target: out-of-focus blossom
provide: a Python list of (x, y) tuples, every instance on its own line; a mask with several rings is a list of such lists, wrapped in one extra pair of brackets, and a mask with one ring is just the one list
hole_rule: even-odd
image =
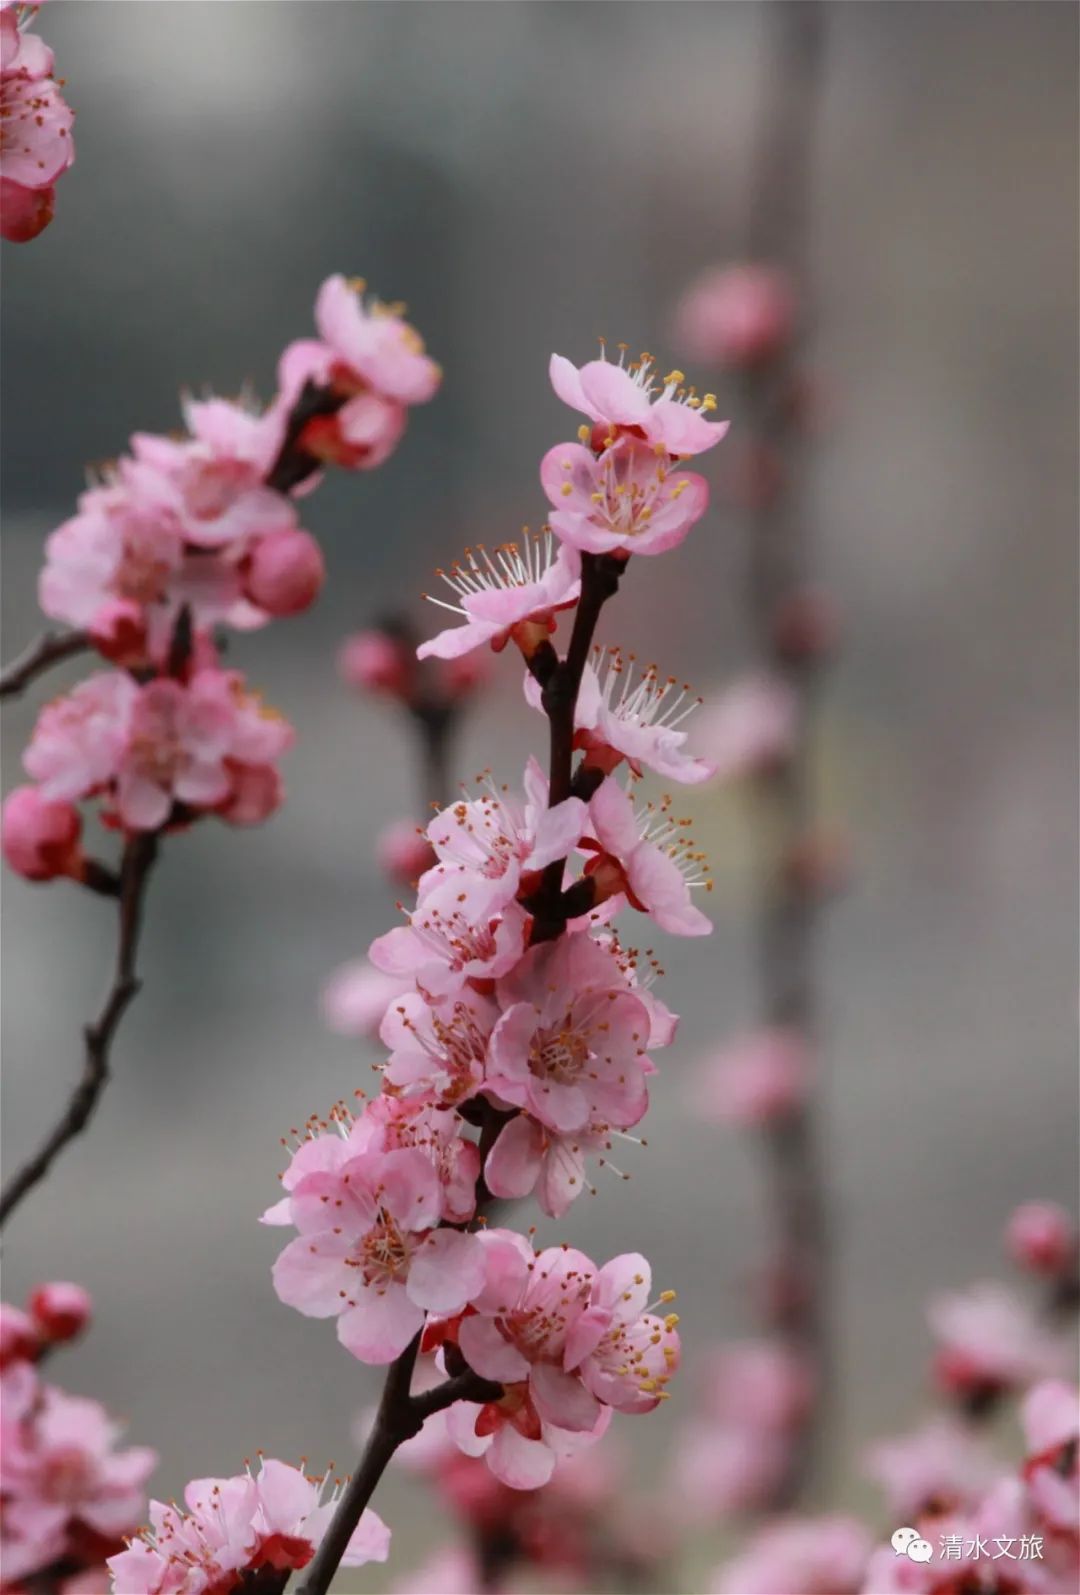
[(78, 811), (70, 801), (46, 799), (35, 786), (23, 786), (12, 791), (4, 801), (2, 815), (2, 843), (4, 859), (16, 873), (31, 881), (42, 882), (65, 876), (80, 879), (84, 859), (80, 842), (82, 826)]
[(391, 1595), (474, 1595), (482, 1587), (483, 1575), (474, 1555), (464, 1546), (449, 1545), (432, 1554), (420, 1567), (402, 1576), (392, 1587)]
[(720, 1121), (746, 1126), (760, 1126), (787, 1116), (805, 1101), (811, 1080), (812, 1062), (810, 1049), (804, 1036), (794, 1029), (773, 1027), (744, 1035), (720, 1047), (705, 1060), (694, 1097), (703, 1109)]
[(1005, 1234), (1005, 1241), (1008, 1252), (1019, 1266), (1033, 1273), (1053, 1278), (1076, 1266), (1078, 1246), (1077, 1227), (1070, 1214), (1058, 1204), (1047, 1202), (1027, 1202), (1018, 1207), (1010, 1217)]
[(48, 1343), (66, 1342), (79, 1336), (89, 1325), (93, 1310), (93, 1303), (89, 1292), (77, 1283), (65, 1281), (54, 1281), (35, 1287), (28, 1299), (28, 1310), (44, 1341)]
[(54, 56), (39, 36), (18, 25), (20, 8), (9, 0), (0, 11), (0, 114), (3, 124), (3, 140), (0, 149), (0, 235), (12, 242), (26, 242), (37, 236), (52, 221), (56, 181), (74, 161), (73, 114), (53, 76)]
[(388, 975), (376, 968), (366, 959), (359, 959), (342, 966), (331, 975), (324, 986), (321, 1001), (323, 1017), (329, 1028), (346, 1035), (376, 1037), (385, 1014), (392, 1001), (412, 989), (413, 981), (403, 976)]
[[(151, 1526), (109, 1561), (114, 1595), (225, 1595), (247, 1587), (261, 1570), (289, 1571), (303, 1568), (311, 1561), (333, 1515), (341, 1486), (325, 1491), (326, 1480), (311, 1479), (301, 1471), (274, 1459), (262, 1460), (258, 1474), (193, 1480), (184, 1490), (186, 1512), (153, 1500), (150, 1506)], [(388, 1559), (390, 1532), (370, 1507), (350, 1537), (340, 1565), (356, 1567)]]
[(300, 613), (311, 606), (321, 590), (325, 577), (325, 565), (319, 545), (310, 534), (300, 529), (293, 528), (275, 531), (258, 539), (249, 560), (245, 580), (245, 594), (257, 608), (274, 617), (284, 617)]
[(795, 692), (779, 677), (755, 674), (731, 684), (703, 710), (697, 721), (697, 739), (721, 780), (734, 780), (767, 772), (785, 761), (793, 751), (798, 724), (798, 706)]
[(414, 673), (414, 664), (411, 651), (402, 640), (384, 631), (373, 629), (349, 636), (339, 652), (338, 665), (341, 676), (350, 685), (365, 691), (384, 693), (390, 696), (404, 698), (410, 690)]
[(1027, 1454), (1023, 1472), (1033, 1507), (1055, 1533), (1071, 1536), (1080, 1557), (1080, 1477), (1078, 1473), (1078, 1452), (1080, 1448), (1080, 1392), (1076, 1387), (1058, 1379), (1041, 1383), (1030, 1390), (1022, 1405), (1021, 1412)]
[(771, 630), (774, 648), (783, 659), (796, 664), (818, 662), (832, 654), (837, 646), (841, 624), (839, 608), (833, 595), (820, 587), (804, 586), (795, 589), (779, 603), (773, 617)]
[(779, 1520), (762, 1530), (736, 1558), (719, 1568), (710, 1587), (713, 1595), (855, 1595), (862, 1587), (863, 1576), (873, 1544), (867, 1531), (856, 1519), (838, 1516)]
[(966, 1426), (949, 1417), (932, 1418), (908, 1434), (879, 1441), (867, 1450), (864, 1471), (878, 1482), (884, 1492), (889, 1513), (897, 1523), (910, 1523), (928, 1513), (954, 1512), (971, 1508), (996, 1477), (997, 1468), (985, 1448)]
[(928, 1309), (928, 1321), (939, 1347), (935, 1363), (936, 1378), (944, 1391), (962, 1402), (980, 1404), (1007, 1391), (1022, 1388), (1063, 1370), (1063, 1346), (1046, 1330), (1023, 1300), (996, 1282), (987, 1282), (933, 1298)]
[(405, 819), (393, 822), (380, 833), (376, 843), (376, 859), (384, 874), (393, 882), (404, 885), (414, 884), (436, 861), (436, 855), (422, 828)]
[(434, 604), (464, 618), (464, 624), (448, 628), (417, 648), (418, 657), (457, 658), (487, 644), (498, 653), (513, 639), (527, 659), (555, 629), (557, 612), (575, 604), (580, 594), (580, 556), (576, 549), (560, 545), (556, 550), (550, 530), (534, 535), (524, 528), (520, 543), (507, 543), (490, 554), (482, 547), (466, 550), (463, 561), (439, 573), (458, 599), (456, 603), (425, 595)]
[(759, 262), (707, 269), (686, 291), (676, 312), (676, 343), (687, 357), (703, 363), (736, 369), (761, 365), (775, 358), (789, 344), (795, 325), (795, 300), (792, 285), (783, 270)]

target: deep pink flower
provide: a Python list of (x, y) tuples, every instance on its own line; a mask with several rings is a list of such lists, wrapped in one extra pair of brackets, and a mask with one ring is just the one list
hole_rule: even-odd
[(745, 1126), (760, 1126), (785, 1117), (805, 1101), (811, 1078), (812, 1061), (808, 1042), (797, 1030), (775, 1027), (750, 1033), (726, 1043), (706, 1059), (695, 1095), (702, 1108), (718, 1120)]
[(707, 480), (695, 473), (673, 470), (666, 455), (658, 455), (654, 448), (631, 437), (598, 455), (580, 443), (557, 444), (541, 460), (540, 479), (552, 507), (550, 526), (564, 545), (585, 552), (654, 555), (676, 548), (706, 511), (709, 494)]
[(396, 1358), (423, 1324), (426, 1310), (449, 1313), (461, 1310), (484, 1285), (484, 1252), (476, 1236), (437, 1227), (443, 1208), (441, 1188), (431, 1161), (418, 1147), (384, 1153), (361, 1153), (334, 1171), (313, 1172), (300, 1178), (289, 1194), (290, 1216), (301, 1234), (285, 1248), (274, 1267), (274, 1285), (280, 1299), (310, 1317), (337, 1317), (340, 1342), (359, 1360), (381, 1365)]
[(1019, 1266), (1033, 1273), (1053, 1278), (1076, 1264), (1078, 1240), (1075, 1222), (1062, 1206), (1049, 1202), (1027, 1202), (1018, 1207), (1010, 1217), (1005, 1234), (1006, 1248)]
[(628, 365), (613, 363), (602, 357), (576, 368), (564, 356), (552, 355), (548, 372), (558, 398), (608, 431), (608, 436), (597, 440), (603, 445), (625, 432), (643, 437), (674, 457), (695, 455), (716, 445), (725, 435), (730, 423), (707, 420), (717, 403), (710, 393), (698, 400), (693, 390), (685, 390), (683, 373), (674, 371), (660, 380), (650, 355)]
[(501, 882), (460, 874), (450, 874), (423, 897), (409, 916), (409, 925), (393, 929), (371, 943), (370, 961), (386, 975), (414, 979), (418, 988), (435, 999), (453, 996), (470, 980), (496, 978), (509, 970), (523, 954), (527, 914), (516, 902), (506, 902)]
[(530, 950), (511, 972), (497, 983), (496, 994), (502, 1013), (490, 1037), (487, 1085), (502, 1101), (524, 1109), (532, 1118), (561, 1135), (583, 1131), (596, 1119), (624, 1130), (639, 1121), (648, 1106), (646, 1080), (650, 1019), (644, 1004), (627, 987), (625, 975), (612, 953), (590, 937), (568, 935)]
[(43, 882), (65, 875), (78, 880), (82, 873), (83, 857), (80, 841), (82, 828), (79, 813), (70, 801), (49, 800), (34, 786), (23, 786), (13, 790), (3, 802), (2, 843), (4, 859), (13, 870), (28, 880)]
[(560, 545), (556, 550), (549, 529), (535, 536), (524, 530), (521, 543), (507, 543), (490, 555), (482, 546), (465, 551), (464, 563), (452, 566), (449, 572), (438, 572), (460, 601), (452, 603), (425, 595), (434, 604), (464, 618), (465, 624), (448, 628), (417, 648), (418, 657), (456, 658), (486, 644), (500, 652), (512, 638), (529, 658), (538, 643), (554, 632), (557, 612), (575, 604), (580, 594), (580, 555), (576, 549)]
[(28, 1300), (28, 1309), (44, 1340), (49, 1343), (65, 1342), (78, 1337), (87, 1327), (92, 1317), (93, 1303), (89, 1292), (75, 1282), (55, 1281), (38, 1286), (32, 1291)]
[(754, 263), (708, 269), (691, 285), (680, 302), (676, 315), (676, 339), (681, 350), (689, 357), (708, 364), (737, 368), (763, 364), (785, 348), (794, 331), (795, 311), (794, 295), (787, 275), (776, 267)]
[(28, 1313), (7, 1303), (0, 1303), (0, 1371), (16, 1363), (33, 1362), (39, 1354), (42, 1346), (40, 1330)]
[(630, 797), (612, 776), (604, 781), (588, 805), (596, 835), (595, 852), (585, 871), (596, 879), (598, 901), (624, 892), (631, 904), (671, 934), (696, 936), (710, 933), (711, 921), (691, 902), (691, 890), (698, 886), (712, 887), (703, 870), (704, 855), (694, 849), (693, 840), (685, 834), (684, 823), (671, 818), (667, 798), (659, 805), (648, 804), (637, 814)]

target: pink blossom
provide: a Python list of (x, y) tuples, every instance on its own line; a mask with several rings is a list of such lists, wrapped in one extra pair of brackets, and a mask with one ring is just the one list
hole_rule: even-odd
[(47, 705), (40, 714), (23, 761), (28, 774), (40, 782), (43, 797), (58, 801), (83, 797), (108, 783), (116, 775), (125, 752), (133, 708), (139, 689), (131, 678), (116, 671), (93, 674), (70, 692)]
[(502, 1101), (526, 1110), (533, 1118), (561, 1135), (581, 1131), (597, 1119), (623, 1129), (635, 1124), (647, 1110), (646, 1070), (650, 1023), (647, 1009), (627, 987), (624, 973), (610, 951), (586, 936), (566, 936), (530, 950), (512, 971), (497, 983), (496, 996), (503, 1011), (490, 1037), (487, 1085)]
[(506, 1199), (521, 1198), (534, 1193), (542, 1210), (550, 1217), (561, 1218), (576, 1198), (591, 1187), (585, 1173), (587, 1156), (601, 1154), (611, 1148), (610, 1129), (606, 1124), (592, 1124), (579, 1131), (562, 1134), (552, 1131), (535, 1119), (523, 1114), (512, 1119), (500, 1132), (485, 1164), (485, 1178), (493, 1194)]
[(0, 156), (0, 234), (9, 241), (25, 242), (38, 235), (52, 218), (55, 182), (74, 160), (74, 143), (71, 135), (74, 117), (53, 77), (53, 53), (38, 36), (17, 26), (15, 13), (9, 5), (0, 18), (3, 33), (0, 60), (0, 114), (5, 132)]
[(254, 605), (271, 616), (280, 617), (298, 614), (311, 606), (321, 590), (325, 577), (325, 565), (319, 545), (309, 533), (294, 528), (275, 531), (258, 539), (250, 556), (245, 579), (245, 594)]
[(358, 379), (338, 360), (329, 345), (316, 340), (300, 340), (288, 345), (278, 364), (279, 395), (276, 407), (284, 416), (292, 412), (308, 383), (326, 391), (334, 400), (328, 409), (316, 413), (303, 425), (295, 445), (312, 460), (350, 470), (368, 471), (378, 468), (391, 456), (405, 433), (408, 413), (404, 405), (372, 390), (357, 391)]
[(48, 1343), (66, 1342), (78, 1337), (88, 1326), (92, 1317), (93, 1305), (89, 1292), (75, 1282), (55, 1281), (38, 1286), (32, 1291), (28, 1300), (28, 1309), (44, 1341)]
[(455, 1113), (442, 1105), (421, 1100), (401, 1100), (385, 1093), (368, 1103), (354, 1130), (354, 1143), (358, 1150), (383, 1152), (415, 1147), (423, 1151), (432, 1164), (441, 1188), (442, 1214), (451, 1223), (465, 1223), (474, 1216), (476, 1201), (476, 1186), (480, 1173), (479, 1151), (476, 1145), (461, 1134), (462, 1122)]
[(439, 388), (442, 373), (440, 368), (425, 352), (423, 342), (416, 330), (405, 321), (399, 307), (375, 300), (368, 304), (363, 300), (364, 283), (335, 274), (324, 281), (315, 300), (315, 322), (321, 338), (330, 347), (341, 370), (334, 372), (336, 381), (351, 380), (360, 391), (371, 390), (408, 407), (431, 400)]
[(1078, 1473), (1078, 1443), (1080, 1439), (1080, 1393), (1075, 1386), (1060, 1380), (1047, 1380), (1029, 1390), (1020, 1409), (1026, 1445), (1027, 1457), (1023, 1472), (1033, 1509), (1055, 1531), (1075, 1536), (1080, 1532), (1080, 1477)]
[(550, 378), (558, 398), (608, 431), (612, 441), (626, 431), (661, 447), (672, 457), (694, 455), (717, 445), (727, 432), (729, 423), (708, 421), (716, 406), (715, 396), (707, 394), (699, 401), (693, 389), (685, 390), (683, 373), (674, 370), (661, 380), (649, 354), (626, 366), (622, 353), (618, 365), (602, 357), (577, 368), (561, 355), (551, 355)]
[(387, 1085), (404, 1096), (454, 1107), (477, 1093), (483, 1087), (490, 1035), (500, 1012), (494, 1001), (465, 987), (452, 1001), (435, 1008), (416, 992), (408, 992), (388, 1005), (378, 1034), (391, 1053), (384, 1072)]
[(598, 902), (617, 893), (625, 893), (630, 903), (671, 934), (693, 936), (709, 934), (712, 922), (691, 901), (691, 889), (703, 885), (709, 890), (711, 882), (701, 869), (705, 856), (694, 849), (693, 840), (685, 834), (685, 823), (671, 818), (667, 798), (659, 805), (648, 804), (637, 813), (628, 794), (612, 777), (607, 778), (590, 801), (590, 816), (596, 833), (595, 854), (585, 869), (596, 881)]
[(463, 563), (452, 566), (449, 572), (438, 572), (457, 597), (456, 604), (426, 595), (432, 603), (464, 618), (465, 624), (448, 628), (419, 647), (418, 657), (456, 658), (488, 643), (495, 652), (501, 651), (512, 638), (529, 658), (537, 645), (555, 630), (557, 612), (576, 603), (580, 594), (580, 554), (562, 544), (555, 552), (550, 529), (537, 536), (524, 530), (521, 543), (507, 543), (490, 554), (481, 546), (466, 551)]
[[(151, 1502), (151, 1528), (132, 1541), (126, 1551), (109, 1559), (114, 1595), (225, 1595), (245, 1587), (261, 1569), (296, 1570), (310, 1563), (333, 1515), (341, 1489), (337, 1485), (327, 1496), (325, 1480), (311, 1480), (303, 1472), (274, 1459), (265, 1459), (254, 1478), (250, 1473), (231, 1478), (193, 1480), (185, 1489), (186, 1513), (157, 1501)], [(390, 1532), (371, 1508), (366, 1509), (344, 1552), (341, 1565), (354, 1567), (387, 1560)]]
[(1058, 1204), (1047, 1202), (1028, 1202), (1018, 1207), (1011, 1216), (1005, 1234), (1006, 1248), (1019, 1266), (1037, 1274), (1054, 1277), (1075, 1265), (1077, 1257), (1077, 1233), (1075, 1224), (1069, 1213)]
[(719, 1120), (745, 1126), (761, 1126), (785, 1117), (805, 1101), (811, 1075), (811, 1054), (805, 1038), (795, 1030), (775, 1027), (743, 1035), (722, 1046), (706, 1059), (696, 1095), (703, 1109)]
[(2, 842), (4, 859), (15, 872), (28, 880), (43, 882), (65, 875), (78, 880), (82, 872), (83, 856), (80, 841), (82, 827), (79, 813), (70, 801), (47, 800), (34, 786), (23, 786), (12, 791), (4, 801), (2, 819)]
[(411, 650), (398, 638), (382, 631), (372, 630), (359, 633), (347, 639), (339, 653), (338, 666), (341, 677), (350, 685), (366, 691), (383, 692), (395, 697), (407, 698), (411, 690), (415, 668)]
[(404, 885), (414, 884), (436, 861), (436, 855), (422, 828), (407, 819), (392, 822), (381, 832), (376, 843), (376, 859), (381, 869), (392, 881)]
[[(634, 1414), (650, 1412), (666, 1397), (665, 1387), (679, 1366), (680, 1350), (676, 1313), (660, 1318), (650, 1310), (651, 1270), (645, 1258), (633, 1252), (614, 1258), (595, 1273), (586, 1310), (571, 1328), (563, 1365), (576, 1371), (587, 1389), (601, 1402), (619, 1411)], [(673, 1301), (674, 1291), (661, 1292), (657, 1305)]]
[(794, 293), (786, 274), (777, 268), (757, 263), (707, 269), (687, 290), (677, 309), (676, 336), (679, 346), (688, 356), (709, 364), (738, 368), (758, 365), (768, 361), (783, 350), (793, 334), (795, 317)]
[(434, 870), (421, 884), (421, 900), (442, 880), (473, 876), (492, 886), (492, 903), (508, 903), (517, 895), (524, 878), (569, 855), (583, 837), (589, 811), (580, 799), (571, 797), (549, 808), (547, 779), (534, 759), (530, 759), (523, 778), (523, 800), (496, 786), (489, 776), (483, 795), (475, 800), (462, 800), (441, 811), (429, 825), (426, 834), (443, 868)]
[(883, 1488), (890, 1516), (898, 1523), (909, 1523), (929, 1512), (964, 1510), (973, 1506), (995, 1477), (994, 1462), (969, 1430), (950, 1417), (931, 1419), (909, 1434), (877, 1442), (866, 1452), (866, 1472)]
[(374, 941), (370, 949), (371, 962), (386, 975), (415, 979), (418, 989), (436, 999), (455, 995), (468, 980), (496, 978), (507, 972), (520, 957), (524, 949), (527, 914), (516, 902), (506, 902), (501, 882), (451, 874), (420, 900), (405, 927), (397, 927)]
[(713, 761), (715, 774), (722, 780), (734, 780), (766, 772), (786, 760), (792, 754), (798, 727), (798, 706), (793, 690), (780, 678), (763, 675), (751, 675), (729, 686), (698, 718), (698, 732), (701, 744)]
[(779, 1519), (762, 1530), (737, 1557), (720, 1568), (710, 1586), (715, 1595), (854, 1595), (862, 1588), (863, 1574), (873, 1546), (866, 1530), (856, 1520), (838, 1515), (829, 1517)]
[(383, 1017), (392, 1001), (414, 988), (410, 977), (387, 975), (363, 958), (342, 966), (329, 977), (322, 991), (321, 1004), (323, 1018), (328, 1027), (342, 1034), (357, 1036), (376, 1036)]
[(28, 1313), (7, 1303), (0, 1303), (0, 1371), (14, 1364), (35, 1361), (40, 1352), (42, 1344), (40, 1329)]
[(541, 460), (541, 483), (553, 508), (550, 525), (565, 547), (593, 553), (656, 555), (679, 546), (708, 506), (708, 483), (696, 473), (672, 470), (667, 456), (631, 437), (598, 455), (580, 443), (557, 444)]
[(928, 1309), (928, 1320), (939, 1346), (936, 1364), (937, 1378), (947, 1392), (961, 1399), (978, 1399), (1054, 1376), (1062, 1368), (1063, 1352), (1058, 1340), (1047, 1332), (1023, 1300), (993, 1281), (933, 1298)]
[(337, 1317), (339, 1341), (360, 1360), (381, 1365), (395, 1359), (422, 1326), (426, 1311), (457, 1312), (484, 1287), (484, 1253), (476, 1236), (437, 1227), (443, 1208), (441, 1188), (430, 1159), (418, 1147), (383, 1153), (361, 1153), (334, 1171), (315, 1171), (300, 1178), (290, 1193), (290, 1216), (301, 1234), (285, 1248), (274, 1267), (274, 1285), (280, 1299), (310, 1317)]

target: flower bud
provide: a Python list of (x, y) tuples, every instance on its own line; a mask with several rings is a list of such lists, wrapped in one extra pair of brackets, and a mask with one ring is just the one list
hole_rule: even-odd
[(414, 663), (411, 651), (400, 641), (386, 632), (373, 630), (359, 633), (347, 639), (339, 653), (339, 672), (347, 683), (363, 690), (384, 693), (403, 698), (408, 696), (413, 681)]
[(736, 368), (756, 367), (775, 358), (789, 343), (795, 327), (795, 298), (787, 274), (772, 266), (752, 263), (712, 269), (699, 278), (687, 291), (678, 310), (676, 335), (680, 347), (695, 360)]
[(260, 608), (276, 618), (300, 613), (311, 605), (321, 589), (325, 576), (325, 565), (319, 545), (309, 533), (300, 529), (285, 529), (268, 534), (258, 541), (251, 556), (246, 582), (247, 596)]
[(73, 1339), (82, 1333), (90, 1322), (93, 1306), (91, 1296), (83, 1287), (71, 1282), (57, 1281), (36, 1287), (29, 1297), (28, 1305), (31, 1316), (43, 1339), (48, 1342), (61, 1342)]
[(274, 765), (243, 765), (234, 767), (232, 791), (224, 804), (217, 812), (227, 823), (240, 826), (248, 826), (262, 823), (280, 807), (284, 796), (284, 786), (279, 772)]
[(1013, 1212), (1005, 1232), (1006, 1249), (1017, 1265), (1032, 1273), (1053, 1277), (1064, 1272), (1075, 1261), (1077, 1250), (1077, 1234), (1072, 1219), (1065, 1209), (1054, 1203), (1033, 1201), (1023, 1204)]
[(2, 806), (2, 850), (7, 863), (15, 872), (32, 881), (47, 881), (62, 876), (79, 877), (82, 861), (80, 842), (82, 821), (78, 811), (71, 802), (46, 800), (37, 787), (23, 786), (12, 791)]

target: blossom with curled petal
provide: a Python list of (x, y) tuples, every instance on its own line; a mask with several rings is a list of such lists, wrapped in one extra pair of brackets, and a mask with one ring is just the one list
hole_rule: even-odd
[(698, 454), (718, 444), (728, 430), (729, 422), (709, 420), (716, 407), (715, 396), (706, 393), (700, 400), (692, 388), (686, 389), (684, 374), (676, 370), (660, 379), (652, 355), (642, 354), (639, 360), (626, 363), (626, 346), (621, 346), (617, 364), (602, 357), (577, 368), (565, 357), (553, 353), (548, 372), (557, 397), (595, 423), (596, 443), (609, 445), (625, 434), (642, 437), (674, 457)]
[(711, 920), (691, 902), (691, 890), (702, 885), (708, 890), (712, 883), (702, 868), (704, 857), (685, 833), (686, 823), (671, 818), (668, 798), (658, 805), (648, 804), (636, 812), (631, 798), (612, 776), (606, 779), (590, 801), (590, 816), (595, 832), (595, 840), (585, 839), (581, 845), (593, 853), (585, 872), (596, 879), (598, 901), (623, 892), (633, 907), (649, 915), (660, 927), (672, 934), (695, 936), (707, 934), (712, 930)]
[(537, 644), (555, 630), (557, 613), (577, 602), (580, 595), (580, 555), (577, 549), (563, 544), (556, 546), (549, 528), (536, 536), (524, 528), (520, 542), (507, 543), (490, 553), (482, 546), (466, 550), (463, 562), (454, 564), (449, 571), (438, 571), (459, 601), (452, 602), (426, 595), (430, 602), (464, 618), (464, 624), (450, 627), (418, 647), (418, 657), (457, 658), (487, 644), (498, 653), (513, 639), (529, 657)]

